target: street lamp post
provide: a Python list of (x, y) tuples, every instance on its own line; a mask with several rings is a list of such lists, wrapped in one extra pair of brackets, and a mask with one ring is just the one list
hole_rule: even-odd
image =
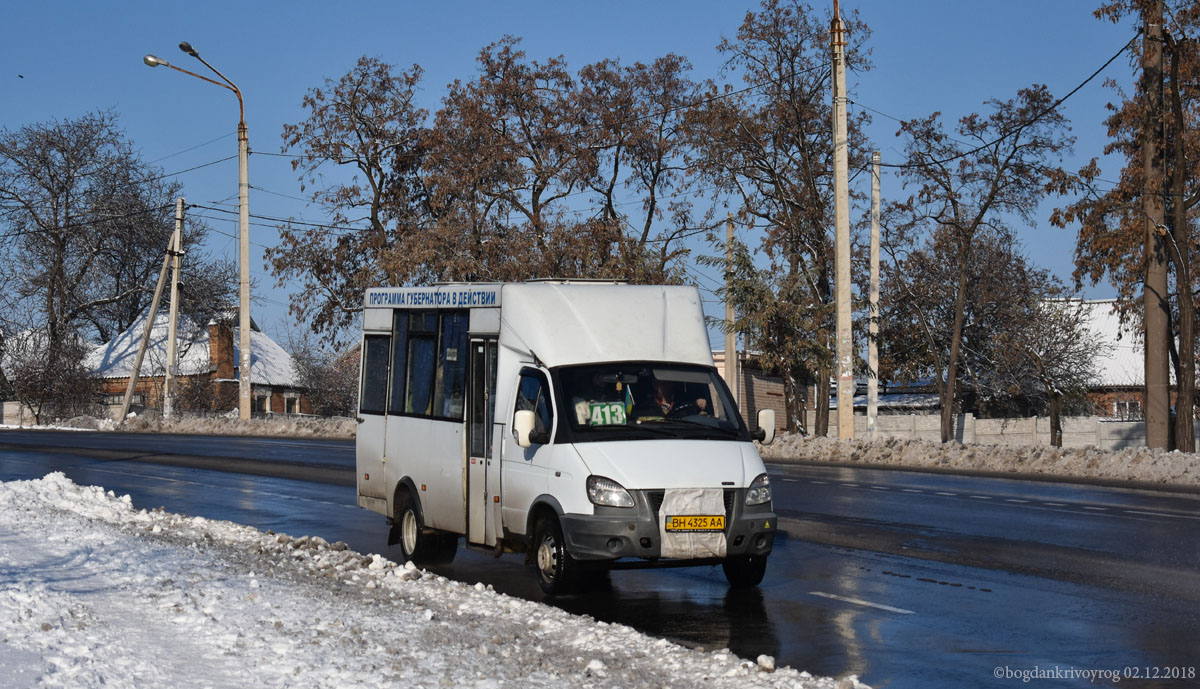
[(251, 409), (251, 380), (250, 307), (248, 181), (248, 132), (244, 117), (244, 104), (241, 91), (235, 84), (201, 57), (189, 43), (183, 42), (178, 45), (182, 51), (197, 59), (220, 78), (224, 83), (181, 68), (153, 55), (146, 55), (143, 62), (149, 67), (165, 66), (230, 90), (237, 96), (239, 104), (238, 142), (239, 176), (239, 343), (240, 353), (239, 376), (239, 418), (250, 419)]

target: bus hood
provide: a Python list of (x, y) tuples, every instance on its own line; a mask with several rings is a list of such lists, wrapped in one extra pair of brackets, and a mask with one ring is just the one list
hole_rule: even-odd
[(591, 474), (612, 479), (629, 489), (706, 488), (742, 488), (766, 470), (754, 445), (747, 442), (703, 440), (665, 440), (631, 440), (577, 443), (574, 447)]

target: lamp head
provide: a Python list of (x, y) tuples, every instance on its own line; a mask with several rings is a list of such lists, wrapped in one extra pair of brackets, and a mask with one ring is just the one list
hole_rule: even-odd
[(166, 66), (170, 66), (168, 62), (151, 54), (147, 54), (143, 59), (143, 61), (148, 67)]
[(199, 58), (198, 52), (187, 42), (182, 42), (178, 45), (180, 49), (187, 54), (195, 58)]

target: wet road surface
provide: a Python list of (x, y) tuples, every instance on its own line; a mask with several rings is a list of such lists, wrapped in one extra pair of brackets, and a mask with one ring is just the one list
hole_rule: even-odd
[[(1123, 672), (1119, 687), (1200, 687), (1200, 680), (1134, 680), (1169, 668), (1200, 669), (1200, 495), (884, 470), (776, 464), (770, 465), (781, 529), (763, 586), (752, 592), (730, 593), (718, 568), (615, 572), (582, 595), (552, 601), (561, 608), (707, 649), (728, 648), (742, 656), (773, 655), (778, 662), (822, 675), (856, 674), (875, 687), (1091, 686), (1113, 683), (1060, 676), (1067, 671)], [(130, 494), (135, 505), (240, 522), (264, 529), (344, 541), (360, 552), (387, 552), (385, 518), (355, 507), (352, 443), (334, 441), (0, 431), (0, 480), (34, 478), (60, 470), (76, 481)], [(509, 595), (544, 600), (521, 556), (500, 557), (461, 549), (454, 563), (433, 570), (471, 583), (482, 581)], [(1020, 679), (1034, 670), (1059, 672), (1059, 679)]]

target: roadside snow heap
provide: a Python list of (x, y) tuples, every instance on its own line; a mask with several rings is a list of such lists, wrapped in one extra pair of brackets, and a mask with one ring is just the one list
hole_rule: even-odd
[(787, 434), (781, 436), (771, 445), (759, 447), (764, 459), (772, 461), (803, 461), (992, 472), (1106, 480), (1133, 481), (1200, 488), (1200, 455), (1143, 448), (1104, 452), (1093, 448), (1065, 449), (1049, 447), (945, 444), (927, 441), (887, 438), (873, 441), (859, 440), (852, 441)]
[(855, 679), (816, 678), (789, 668), (775, 669), (772, 657), (746, 661), (730, 653), (693, 650), (631, 630), (571, 615), (559, 609), (498, 594), (479, 584), (469, 586), (373, 555), (362, 555), (321, 539), (271, 534), (237, 524), (132, 508), (130, 497), (76, 485), (59, 472), (38, 480), (0, 483), (0, 672), (6, 687), (138, 688), (147, 687), (474, 687), (664, 687), (864, 689)]
[(222, 417), (193, 417), (165, 420), (158, 416), (148, 414), (129, 418), (115, 430), (134, 432), (286, 437), (312, 437), (354, 439), (356, 430), (355, 420), (351, 418), (302, 417), (281, 415), (273, 418), (252, 418), (246, 420)]

